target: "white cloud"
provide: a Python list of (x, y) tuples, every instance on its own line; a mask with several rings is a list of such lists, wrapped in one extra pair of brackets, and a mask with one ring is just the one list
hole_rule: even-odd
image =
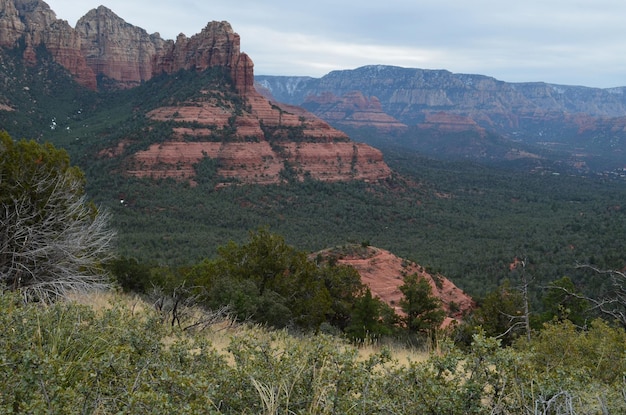
[(318, 0), (314, 2), (295, 2), (291, 0), (208, 2), (201, 0), (181, 0), (174, 2), (167, 0), (84, 0), (79, 3), (71, 0), (48, 0), (56, 15), (73, 23), (90, 9), (102, 3), (128, 22), (172, 40), (180, 32), (190, 36), (198, 32), (211, 20), (227, 20), (241, 36), (242, 50), (248, 53), (255, 63), (256, 73), (320, 76), (333, 69), (348, 69), (367, 64), (388, 64), (402, 66), (445, 69), (455, 72), (484, 74), (508, 81), (536, 81), (606, 87), (626, 85), (626, 24), (626, 4), (621, 0), (531, 0), (512, 2), (497, 0), (387, 0), (383, 2), (367, 0)]

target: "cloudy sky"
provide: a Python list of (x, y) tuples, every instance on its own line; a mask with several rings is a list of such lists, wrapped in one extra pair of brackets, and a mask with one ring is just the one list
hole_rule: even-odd
[(218, 0), (46, 0), (59, 19), (67, 20), (73, 27), (80, 17), (101, 4), (109, 8), (126, 21), (151, 33), (159, 32), (164, 39), (174, 39), (180, 33), (190, 36), (198, 32), (211, 20), (227, 20), (241, 37), (241, 50), (251, 57), (255, 65), (255, 75), (303, 75), (319, 77), (335, 69), (350, 69), (369, 64), (380, 64), (429, 69), (446, 69), (456, 73), (484, 74), (509, 82), (543, 81), (552, 83), (598, 87), (626, 86), (626, 3), (622, 0), (446, 0), (323, 0), (309, 1), (279, 0)]

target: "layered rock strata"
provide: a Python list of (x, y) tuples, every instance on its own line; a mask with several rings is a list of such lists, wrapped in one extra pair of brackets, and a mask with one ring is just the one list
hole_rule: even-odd
[[(24, 57), (27, 62), (36, 63), (38, 46), (44, 46), (55, 60), (75, 76), (77, 81), (90, 88), (97, 88), (97, 79), (103, 79), (119, 88), (131, 88), (162, 73), (171, 74), (181, 70), (203, 71), (215, 67), (225, 68), (237, 93), (245, 102), (245, 110), (210, 101), (211, 91), (204, 91), (208, 97), (191, 102), (184, 102), (156, 109), (145, 115), (154, 122), (173, 122), (176, 126), (171, 137), (163, 137), (162, 142), (131, 156), (127, 161), (127, 174), (140, 177), (172, 177), (194, 183), (195, 171), (193, 165), (206, 157), (220, 160), (218, 174), (226, 179), (236, 178), (239, 182), (264, 184), (279, 182), (288, 168), (290, 175), (301, 179), (307, 177), (322, 180), (377, 180), (387, 178), (391, 173), (380, 152), (366, 145), (352, 143), (346, 135), (301, 108), (269, 102), (254, 89), (253, 61), (240, 50), (240, 38), (227, 21), (212, 21), (199, 33), (190, 37), (180, 34), (175, 41), (162, 39), (158, 33), (151, 34), (126, 22), (104, 6), (91, 10), (78, 21), (75, 30), (65, 21), (59, 20), (45, 2), (37, 0), (0, 0), (0, 46), (8, 49), (24, 45)], [(102, 156), (117, 157), (123, 152), (124, 145), (102, 151)]]
[(381, 132), (402, 131), (406, 130), (407, 126), (384, 112), (379, 99), (375, 96), (367, 98), (360, 91), (352, 91), (345, 94), (341, 97), (337, 97), (330, 92), (326, 92), (318, 96), (309, 96), (302, 105), (313, 112), (318, 116), (331, 123), (335, 123), (339, 125), (358, 128), (363, 127), (372, 127)]
[(92, 89), (97, 89), (97, 78), (103, 77), (111, 81), (118, 87), (126, 88), (135, 86), (162, 73), (174, 73), (182, 69), (204, 70), (209, 67), (220, 66), (228, 68), (236, 88), (243, 92), (253, 89), (253, 63), (246, 54), (240, 52), (240, 39), (228, 22), (209, 22), (201, 32), (189, 38), (181, 33), (175, 41), (162, 39), (158, 33), (149, 34), (143, 29), (128, 23), (104, 6), (91, 10), (77, 22), (76, 28), (72, 28), (66, 21), (57, 19), (55, 14), (45, 2), (37, 0), (0, 0), (0, 47), (11, 48), (24, 44), (24, 58), (31, 63), (36, 61), (36, 49), (44, 45), (55, 61), (72, 73), (78, 82)]
[[(233, 178), (243, 183), (269, 184), (283, 181), (286, 166), (300, 181), (306, 177), (318, 180), (331, 181), (363, 180), (374, 181), (385, 179), (391, 175), (391, 171), (384, 161), (380, 151), (364, 144), (351, 142), (347, 136), (300, 108), (273, 104), (254, 92), (246, 94), (250, 110), (235, 117), (233, 142), (215, 142), (203, 140), (231, 123), (232, 111), (209, 102), (194, 102), (179, 106), (161, 107), (147, 114), (153, 121), (174, 121), (195, 127), (175, 127), (173, 141), (152, 145), (146, 150), (138, 152), (133, 156), (127, 173), (137, 177), (172, 178), (194, 182), (195, 172), (193, 165), (206, 157), (218, 160), (220, 167), (216, 173), (224, 178)], [(295, 129), (299, 132), (299, 142), (289, 141), (288, 134)], [(267, 139), (268, 130), (272, 131), (271, 143)]]
[(300, 180), (308, 177), (315, 180), (328, 181), (347, 181), (352, 180), (375, 181), (383, 179), (390, 175), (390, 170), (384, 162), (380, 151), (364, 144), (340, 142), (320, 143), (287, 143), (277, 151), (266, 141), (229, 143), (215, 142), (168, 142), (160, 144), (154, 144), (148, 149), (137, 153), (133, 158), (133, 166), (127, 170), (128, 174), (138, 177), (163, 178), (167, 177), (188, 181), (193, 185), (196, 174), (193, 165), (206, 157), (219, 161), (218, 175), (225, 179), (236, 179), (239, 183), (260, 184), (278, 183), (284, 180), (282, 173), (287, 162)]

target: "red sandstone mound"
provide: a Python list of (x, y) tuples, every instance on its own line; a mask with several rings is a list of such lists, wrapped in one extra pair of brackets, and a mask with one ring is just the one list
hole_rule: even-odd
[(335, 258), (339, 264), (349, 265), (355, 268), (359, 273), (363, 282), (370, 288), (372, 295), (379, 298), (392, 307), (400, 315), (404, 314), (398, 303), (403, 295), (399, 289), (403, 282), (403, 276), (415, 274), (428, 280), (432, 288), (434, 295), (441, 299), (442, 305), (448, 316), (443, 326), (449, 325), (452, 321), (457, 320), (474, 308), (474, 300), (441, 274), (431, 275), (421, 266), (413, 262), (400, 258), (388, 251), (373, 247), (364, 247), (356, 245), (346, 247), (332, 248), (318, 253), (325, 258)]

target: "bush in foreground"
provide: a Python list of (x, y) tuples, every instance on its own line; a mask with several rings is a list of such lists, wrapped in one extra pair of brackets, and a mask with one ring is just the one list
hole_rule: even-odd
[(42, 146), (34, 141), (14, 141), (5, 133), (0, 131), (0, 282), (9, 289), (18, 290), (29, 300), (49, 301), (72, 292), (101, 288), (108, 282), (100, 265), (112, 256), (111, 244), (115, 234), (108, 226), (108, 216), (86, 200), (84, 192), (85, 180), (80, 169), (71, 166), (68, 154), (48, 144)]

